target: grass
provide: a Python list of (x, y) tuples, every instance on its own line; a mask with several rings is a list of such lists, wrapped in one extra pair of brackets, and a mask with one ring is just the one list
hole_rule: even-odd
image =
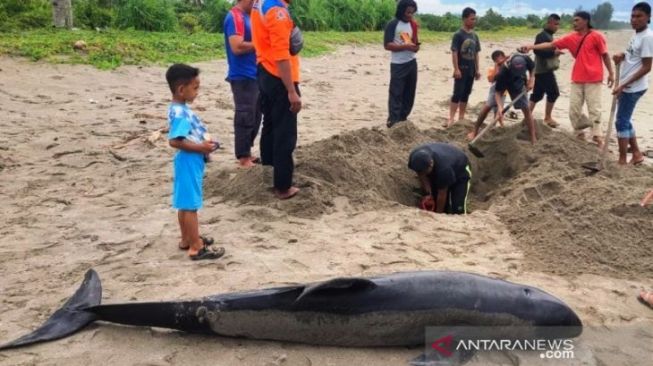
[[(122, 65), (144, 65), (155, 64), (162, 65), (178, 62), (190, 63), (225, 58), (223, 34), (206, 33), (186, 34), (181, 32), (175, 33), (166, 33), (135, 31), (121, 31), (113, 30), (100, 32), (83, 30), (70, 31), (62, 30), (35, 30), (15, 33), (0, 33), (0, 55), (26, 57), (35, 61), (42, 60), (55, 63), (90, 64), (100, 69), (113, 69)], [(377, 44), (381, 47), (383, 32), (305, 32), (305, 47), (302, 53), (302, 57), (312, 57), (332, 52), (337, 46), (351, 44)], [(479, 32), (482, 41), (498, 41), (503, 39), (525, 35), (535, 35), (538, 30), (523, 28), (511, 28), (493, 32)], [(428, 43), (449, 42), (452, 33), (421, 31), (421, 42)], [(79, 40), (83, 40), (87, 44), (86, 51), (75, 51), (72, 45)]]

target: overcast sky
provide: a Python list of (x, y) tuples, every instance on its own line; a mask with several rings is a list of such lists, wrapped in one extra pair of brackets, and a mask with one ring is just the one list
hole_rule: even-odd
[[(553, 12), (562, 13), (573, 13), (576, 8), (582, 4), (583, 8), (589, 10), (604, 2), (599, 0), (506, 0), (502, 1), (498, 0), (480, 0), (468, 1), (464, 0), (460, 1), (452, 0), (416, 0), (419, 12), (426, 13), (443, 14), (447, 12), (459, 14), (465, 6), (470, 6), (482, 14), (489, 8), (496, 10), (504, 16), (520, 16), (530, 14), (534, 14), (541, 15)], [(630, 11), (633, 5), (639, 1), (627, 0), (614, 0), (610, 1), (615, 9), (613, 20), (629, 20)]]

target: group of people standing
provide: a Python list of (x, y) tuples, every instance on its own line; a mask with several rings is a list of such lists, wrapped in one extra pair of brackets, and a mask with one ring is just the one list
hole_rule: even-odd
[[(555, 129), (559, 124), (551, 115), (560, 93), (555, 73), (560, 64), (559, 57), (569, 51), (575, 61), (572, 68), (569, 110), (569, 119), (578, 139), (586, 140), (585, 130), (591, 127), (591, 140), (601, 148), (604, 144), (601, 126), (601, 93), (604, 80), (619, 104), (615, 121), (619, 148), (619, 164), (628, 164), (628, 153), (632, 153), (631, 164), (641, 164), (645, 158), (639, 149), (632, 121), (632, 117), (637, 101), (646, 93), (653, 54), (653, 33), (648, 27), (651, 16), (651, 6), (644, 1), (634, 5), (631, 12), (631, 25), (635, 32), (624, 52), (616, 53), (611, 61), (604, 35), (592, 27), (590, 14), (582, 10), (573, 15), (573, 32), (555, 40), (554, 35), (559, 30), (561, 17), (556, 14), (549, 15), (543, 30), (536, 36), (534, 44), (524, 46), (509, 56), (499, 49), (492, 53), (493, 66), (488, 73), (488, 80), (491, 84), (487, 101), (468, 137), (473, 140), (489, 112), (493, 110), (498, 121), (502, 123), (505, 93), (510, 95), (516, 109), (521, 109), (533, 144), (537, 140), (533, 116), (536, 105), (546, 96), (544, 123)], [(397, 7), (396, 19), (390, 22), (385, 31), (384, 48), (392, 53), (387, 127), (407, 119), (414, 103), (417, 75), (416, 53), (421, 49), (413, 16), (418, 10), (414, 0), (399, 0)], [(466, 213), (466, 196), (459, 193), (471, 178), (471, 171), (467, 172), (467, 161), (461, 158), (462, 150), (455, 153), (449, 148), (445, 153), (441, 142), (415, 147), (409, 158), (409, 167), (417, 172), (427, 195), (421, 205), (437, 212)], [(462, 13), (462, 28), (453, 35), (451, 46), (453, 73), (453, 92), (450, 102), (449, 118), (442, 126), (446, 128), (454, 124), (458, 112), (458, 119), (464, 119), (467, 105), (475, 81), (481, 78), (479, 63), (480, 41), (474, 30), (476, 22), (476, 11), (466, 7)], [(447, 195), (442, 177), (438, 177), (439, 166), (445, 166), (450, 183)], [(619, 80), (615, 80), (613, 61), (621, 71)], [(535, 62), (526, 54), (531, 51), (535, 52)], [(587, 103), (588, 117), (582, 112)], [(530, 102), (525, 95), (531, 90)], [(604, 66), (608, 75), (605, 79)], [(445, 199), (446, 203), (437, 201)]]
[[(247, 168), (259, 163), (272, 169), (274, 194), (280, 199), (290, 199), (300, 191), (293, 184), (293, 154), (297, 141), (297, 115), (301, 109), (299, 54), (303, 40), (291, 17), (288, 7), (292, 0), (238, 0), (224, 21), (224, 34), (229, 68), (227, 80), (230, 84), (235, 104), (234, 128), (236, 157), (240, 166)], [(532, 109), (547, 95), (545, 122), (553, 128), (558, 124), (550, 115), (559, 93), (555, 73), (559, 63), (558, 58), (566, 49), (574, 58), (569, 118), (579, 138), (585, 138), (583, 130), (592, 127), (594, 141), (601, 146), (601, 87), (604, 76), (603, 65), (608, 69), (607, 85), (612, 87), (615, 78), (604, 35), (592, 29), (589, 13), (578, 11), (573, 18), (574, 32), (554, 40), (561, 18), (554, 14), (549, 16), (544, 30), (537, 36), (535, 44), (522, 47), (521, 52), (509, 56), (497, 49), (492, 55), (494, 65), (488, 74), (491, 85), (487, 103), (477, 121), (477, 129), (492, 109), (497, 119), (502, 121), (504, 96), (509, 93), (515, 106), (524, 113), (533, 144), (536, 140)], [(168, 111), (170, 125), (169, 144), (179, 151), (174, 158), (173, 206), (177, 211), (182, 238), (178, 248), (187, 250), (191, 259), (216, 259), (224, 254), (224, 248), (211, 247), (214, 239), (200, 235), (197, 212), (202, 206), (202, 185), (205, 163), (220, 145), (209, 136), (208, 129), (188, 106), (199, 93), (199, 70), (187, 65), (177, 64), (170, 67), (166, 76), (172, 95), (172, 102)], [(641, 163), (645, 158), (638, 148), (631, 119), (637, 101), (646, 92), (653, 53), (653, 33), (648, 28), (651, 15), (651, 7), (643, 1), (632, 8), (631, 25), (636, 32), (625, 52), (616, 54), (612, 60), (621, 67), (621, 76), (612, 93), (620, 99), (616, 124), (619, 138), (620, 163), (626, 164), (628, 150), (632, 153), (631, 164)], [(464, 151), (445, 143), (433, 143), (416, 147), (409, 157), (409, 168), (417, 172), (426, 195), (420, 204), (437, 212), (467, 213), (466, 202), (472, 173)], [(394, 19), (389, 22), (384, 33), (384, 46), (391, 54), (388, 127), (407, 120), (414, 103), (418, 72), (416, 54), (420, 49), (419, 28), (414, 18), (417, 8), (415, 0), (399, 0)], [(464, 116), (474, 82), (481, 77), (479, 62), (481, 43), (475, 32), (476, 12), (469, 7), (462, 11), (462, 27), (452, 38), (453, 89), (449, 117), (444, 127), (449, 127)], [(261, 125), (260, 158), (253, 156), (251, 150)], [(582, 107), (587, 103), (590, 117), (584, 117)], [(535, 49), (535, 63), (525, 53)], [(534, 89), (529, 102), (524, 95)]]

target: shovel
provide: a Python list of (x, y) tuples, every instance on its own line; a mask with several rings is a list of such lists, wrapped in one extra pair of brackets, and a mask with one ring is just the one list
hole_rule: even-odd
[[(616, 112), (617, 102), (617, 95), (613, 95), (610, 114), (608, 127), (604, 139), (604, 144), (602, 148), (599, 153), (598, 161), (593, 162), (589, 162), (582, 164), (582, 168), (589, 170), (589, 174), (594, 174), (604, 169), (605, 160), (607, 155), (609, 142), (611, 137), (612, 127), (613, 126)], [(616, 64), (615, 87), (617, 87), (619, 83), (620, 73), (620, 66)]]
[[(487, 126), (468, 144), (468, 148), (476, 157), (481, 158), (486, 157), (474, 144), (488, 131), (493, 128), (493, 127), (498, 121), (500, 116), (498, 114), (491, 123)], [(504, 113), (510, 109), (515, 103), (517, 101), (523, 97), (528, 91), (527, 89), (524, 89), (517, 97), (511, 100), (507, 107), (504, 107), (503, 111)]]

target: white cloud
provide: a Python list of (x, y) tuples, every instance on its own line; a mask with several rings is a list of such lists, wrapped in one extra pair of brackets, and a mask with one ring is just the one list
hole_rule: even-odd
[[(458, 4), (442, 4), (440, 0), (416, 0), (420, 13), (428, 13), (440, 15), (450, 12), (454, 14), (459, 15), (465, 7), (469, 6), (475, 9), (478, 13), (482, 15), (490, 8), (498, 12), (504, 16), (525, 16), (529, 14), (535, 14), (541, 16), (553, 13), (564, 14), (572, 14), (576, 8), (554, 8), (550, 9), (546, 8), (533, 8), (523, 0), (512, 0), (501, 6), (491, 6), (486, 3), (468, 2), (462, 2)], [(613, 16), (614, 20), (628, 21), (631, 12), (615, 11)]]

